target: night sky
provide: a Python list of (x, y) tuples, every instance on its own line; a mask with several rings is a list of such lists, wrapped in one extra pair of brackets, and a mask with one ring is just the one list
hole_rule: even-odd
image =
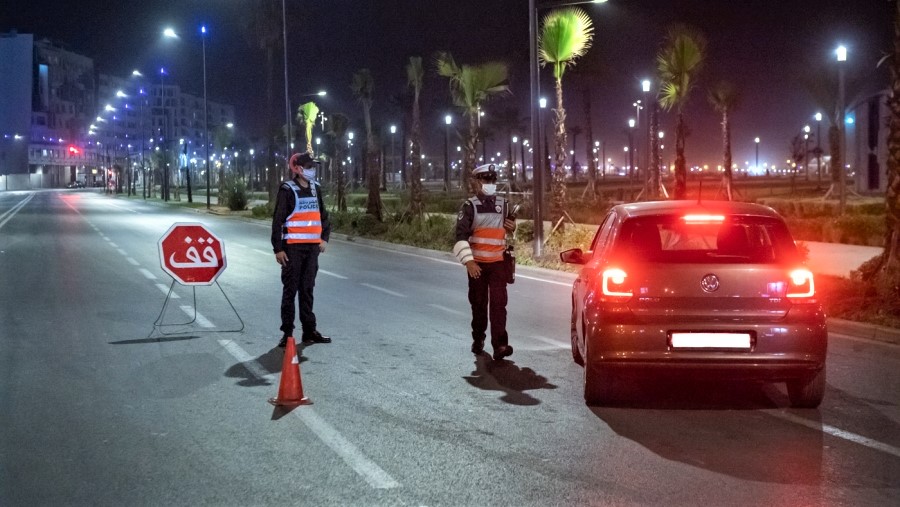
[[(708, 37), (708, 58), (700, 83), (685, 113), (691, 133), (685, 149), (689, 164), (721, 163), (720, 122), (705, 98), (709, 85), (724, 78), (736, 82), (744, 98), (732, 118), (734, 162), (753, 161), (753, 137), (761, 136), (760, 161), (782, 161), (788, 157), (790, 140), (811, 118), (818, 108), (803, 85), (809, 77), (837, 81), (833, 51), (840, 42), (849, 48), (847, 104), (887, 86), (887, 69), (876, 69), (876, 63), (891, 47), (891, 2), (887, 0), (610, 0), (607, 4), (582, 6), (593, 18), (596, 36), (591, 50), (563, 80), (570, 125), (584, 126), (582, 89), (591, 88), (594, 138), (607, 141), (607, 156), (621, 165), (627, 119), (636, 115), (632, 103), (641, 97), (639, 80), (653, 75), (655, 58), (668, 25), (677, 21), (693, 25)], [(440, 156), (443, 149), (443, 115), (452, 111), (446, 80), (433, 75), (434, 51), (449, 50), (460, 64), (499, 59), (511, 64), (511, 95), (486, 104), (486, 115), (496, 108), (518, 107), (523, 118), (528, 116), (528, 0), (287, 0), (290, 91), (296, 104), (308, 100), (298, 96), (325, 88), (330, 95), (315, 100), (325, 113), (342, 112), (351, 117), (354, 131), (362, 132), (361, 107), (354, 101), (349, 85), (354, 71), (367, 66), (373, 73), (376, 92), (372, 116), (377, 126), (400, 122), (402, 112), (391, 99), (406, 88), (405, 63), (412, 54), (424, 57), (427, 66), (423, 99), (424, 153)], [(0, 32), (12, 30), (62, 41), (73, 50), (93, 58), (98, 71), (126, 77), (136, 68), (149, 72), (165, 64), (186, 92), (202, 93), (202, 61), (198, 26), (205, 21), (211, 29), (207, 51), (210, 98), (235, 105), (238, 126), (248, 138), (263, 135), (265, 124), (265, 54), (252, 45), (244, 29), (255, 8), (274, 0), (76, 1), (4, 0), (0, 6)], [(278, 122), (284, 123), (283, 72), (278, 49), (276, 93)], [(661, 127), (674, 148), (674, 114), (663, 114)], [(183, 36), (180, 41), (163, 41), (160, 34), (164, 26), (172, 26)], [(490, 152), (506, 151), (505, 133), (488, 144)], [(542, 71), (543, 96), (553, 97), (549, 70)]]

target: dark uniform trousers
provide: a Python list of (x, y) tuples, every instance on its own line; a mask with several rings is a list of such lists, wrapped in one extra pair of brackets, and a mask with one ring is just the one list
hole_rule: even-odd
[(281, 278), (283, 285), (283, 291), (281, 307), (282, 331), (287, 335), (292, 335), (294, 329), (295, 309), (295, 301), (299, 292), (299, 304), (300, 320), (304, 335), (316, 331), (316, 320), (313, 310), (313, 292), (318, 266), (319, 244), (286, 244), (285, 249), (288, 259), (287, 265), (282, 267)]
[(472, 323), (472, 330), (473, 340), (485, 340), (488, 321), (490, 316), (491, 344), (495, 351), (501, 346), (508, 345), (508, 336), (506, 330), (507, 306), (507, 275), (504, 261), (487, 263), (478, 263), (481, 269), (481, 274), (479, 278), (468, 277), (468, 296), (472, 309), (473, 316)]

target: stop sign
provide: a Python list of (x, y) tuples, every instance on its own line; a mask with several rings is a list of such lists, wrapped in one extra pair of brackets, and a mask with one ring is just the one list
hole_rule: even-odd
[(158, 242), (161, 265), (162, 269), (182, 285), (212, 285), (227, 266), (223, 242), (203, 225), (198, 223), (174, 223)]

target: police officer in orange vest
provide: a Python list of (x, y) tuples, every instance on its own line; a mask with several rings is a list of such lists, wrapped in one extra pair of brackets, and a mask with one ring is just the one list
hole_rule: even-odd
[(283, 183), (278, 191), (272, 225), (272, 235), (271, 239), (276, 261), (282, 266), (281, 278), (283, 285), (281, 315), (283, 336), (278, 346), (284, 348), (288, 337), (293, 336), (295, 312), (295, 301), (299, 292), (299, 306), (303, 343), (330, 343), (331, 339), (318, 332), (313, 307), (313, 290), (318, 267), (318, 255), (325, 252), (330, 234), (330, 225), (320, 186), (315, 181), (316, 169), (320, 162), (306, 152), (291, 156), (289, 163), (293, 178)]
[(456, 242), (452, 252), (466, 268), (468, 276), (468, 297), (471, 305), (473, 317), (471, 322), (473, 343), (470, 351), (479, 356), (483, 353), (487, 327), (490, 320), (491, 342), (494, 360), (500, 360), (513, 354), (513, 348), (508, 343), (506, 327), (506, 316), (508, 273), (502, 256), (506, 248), (506, 233), (514, 231), (516, 227), (515, 221), (508, 217), (508, 204), (504, 198), (495, 195), (496, 191), (497, 172), (493, 163), (475, 167), (473, 174), (478, 189), (476, 195), (466, 200), (458, 214), (455, 232)]

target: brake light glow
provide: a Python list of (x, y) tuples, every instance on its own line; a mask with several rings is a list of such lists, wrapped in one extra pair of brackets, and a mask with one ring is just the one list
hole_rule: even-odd
[(626, 286), (626, 281), (628, 276), (626, 272), (617, 268), (603, 270), (602, 277), (602, 292), (605, 300), (611, 302), (624, 302), (631, 298), (633, 294), (629, 287)]
[(724, 215), (700, 214), (688, 214), (683, 217), (684, 221), (689, 224), (716, 223), (722, 223), (725, 219)]
[(815, 294), (813, 275), (808, 269), (797, 269), (790, 272), (789, 276), (790, 282), (786, 296), (789, 298), (812, 298)]

